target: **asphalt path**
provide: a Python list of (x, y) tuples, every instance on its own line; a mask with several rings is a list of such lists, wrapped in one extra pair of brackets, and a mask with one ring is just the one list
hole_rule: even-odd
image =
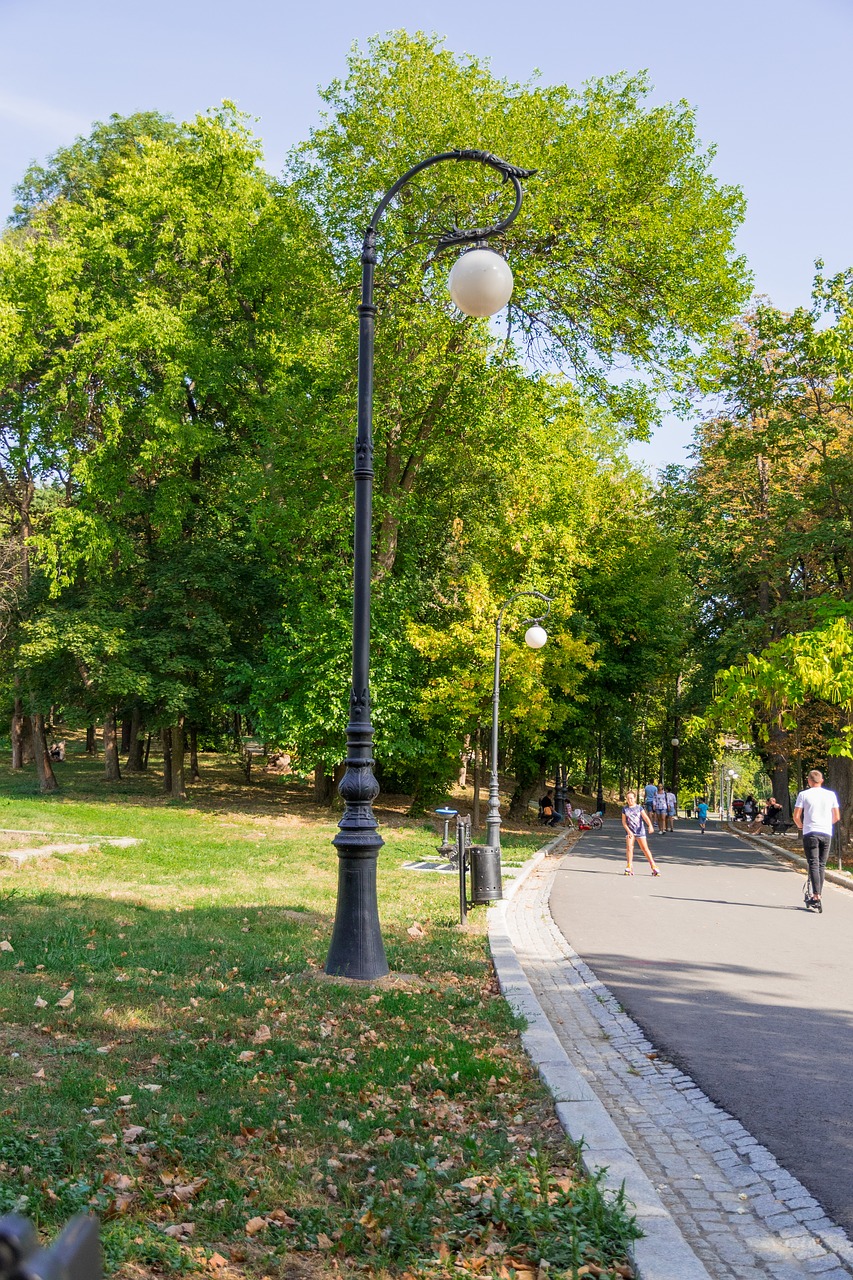
[(601, 832), (586, 832), (557, 870), (550, 903), (553, 918), (573, 948), (603, 981), (662, 1054), (692, 1077), (709, 1097), (733, 1115), (804, 1184), (838, 1223), (853, 1233), (853, 891), (825, 884), (823, 915), (807, 912), (803, 905), (804, 875), (722, 830), (712, 829), (702, 838), (695, 823), (681, 821), (675, 834), (654, 835), (649, 842), (662, 874), (654, 879), (644, 857), (635, 851), (633, 878), (624, 877), (624, 832), (612, 819)]

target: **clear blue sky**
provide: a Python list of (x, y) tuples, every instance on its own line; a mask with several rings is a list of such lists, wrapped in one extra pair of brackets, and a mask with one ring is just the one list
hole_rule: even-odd
[[(389, 28), (422, 29), (445, 36), (450, 49), (491, 58), (496, 73), (521, 81), (538, 69), (545, 81), (574, 84), (621, 70), (649, 69), (658, 100), (685, 99), (696, 108), (702, 138), (717, 145), (716, 174), (743, 187), (750, 207), (740, 243), (754, 270), (756, 290), (786, 309), (807, 301), (815, 257), (822, 256), (832, 271), (853, 265), (851, 140), (853, 7), (850, 0), (722, 0), (701, 5), (671, 0), (524, 0), (518, 3), (435, 0), (428, 8), (409, 0), (379, 0), (359, 7), (341, 0), (229, 0), (147, 0), (140, 4), (101, 0), (0, 0), (0, 215), (11, 209), (11, 191), (27, 164), (88, 131), (93, 120), (154, 108), (184, 119), (228, 97), (257, 118), (270, 170), (280, 170), (289, 146), (305, 136), (318, 114), (317, 87), (344, 73), (348, 46)], [(652, 465), (683, 459), (690, 428), (667, 423), (651, 445), (634, 451)]]

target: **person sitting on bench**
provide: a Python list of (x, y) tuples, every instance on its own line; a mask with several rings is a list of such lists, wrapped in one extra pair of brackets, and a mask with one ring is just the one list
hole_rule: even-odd
[(558, 824), (561, 820), (561, 815), (556, 811), (553, 798), (549, 790), (539, 801), (539, 821), (545, 825), (552, 826)]
[(764, 827), (774, 829), (778, 822), (783, 811), (783, 805), (771, 796), (769, 800), (766, 802), (764, 814), (753, 822), (749, 829), (751, 833), (756, 833)]

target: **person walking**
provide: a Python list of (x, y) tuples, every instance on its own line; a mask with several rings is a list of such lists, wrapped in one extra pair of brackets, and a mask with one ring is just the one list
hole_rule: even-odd
[(668, 790), (665, 792), (667, 804), (666, 825), (668, 832), (674, 833), (674, 822), (677, 815), (677, 798), (673, 791)]
[(708, 802), (704, 798), (698, 803), (697, 810), (697, 814), (700, 833), (704, 835), (706, 831), (706, 825), (708, 816), (709, 808)]
[(633, 877), (633, 856), (635, 841), (649, 863), (653, 876), (658, 876), (660, 873), (648, 845), (647, 838), (644, 827), (651, 833), (653, 829), (652, 821), (643, 807), (636, 802), (636, 793), (630, 790), (626, 796), (626, 804), (622, 810), (622, 824), (626, 834), (626, 868), (624, 874)]
[(655, 823), (659, 833), (664, 833), (666, 829), (666, 821), (668, 806), (665, 788), (662, 784), (656, 791), (653, 801), (653, 810)]
[(803, 834), (803, 848), (808, 863), (811, 886), (811, 895), (806, 904), (822, 910), (821, 899), (827, 859), (830, 851), (834, 823), (840, 820), (840, 807), (836, 793), (823, 787), (823, 774), (817, 769), (810, 771), (807, 778), (809, 786), (797, 795), (793, 812), (793, 821)]

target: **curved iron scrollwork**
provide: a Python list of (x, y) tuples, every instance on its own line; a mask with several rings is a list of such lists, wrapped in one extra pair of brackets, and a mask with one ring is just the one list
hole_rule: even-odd
[(504, 180), (512, 183), (515, 195), (515, 204), (508, 216), (493, 225), (465, 230), (454, 226), (438, 238), (436, 245), (437, 253), (448, 247), (484, 241), (507, 230), (520, 212), (523, 198), (522, 180), (533, 176), (537, 171), (516, 166), (487, 151), (472, 149), (458, 149), (430, 157), (409, 169), (389, 190), (377, 206), (366, 233), (364, 243), (364, 253), (374, 252), (376, 229), (380, 218), (391, 201), (398, 193), (415, 175), (434, 164), (446, 161), (467, 161), (485, 164), (502, 174)]

